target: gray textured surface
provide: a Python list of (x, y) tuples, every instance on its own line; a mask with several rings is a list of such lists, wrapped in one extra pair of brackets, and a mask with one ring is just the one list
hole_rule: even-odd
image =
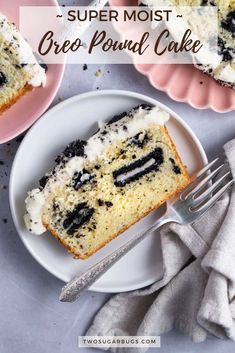
[[(11, 165), (19, 143), (15, 140), (0, 146), (0, 296), (0, 353), (19, 353), (23, 352), (46, 353), (56, 352), (61, 353), (89, 352), (94, 353), (100, 351), (93, 349), (77, 349), (77, 338), (79, 334), (83, 334), (100, 306), (106, 301), (109, 295), (89, 292), (85, 293), (78, 302), (72, 304), (60, 303), (58, 299), (62, 283), (44, 270), (31, 256), (24, 247), (17, 234), (11, 219), (8, 198), (8, 184)], [(190, 125), (201, 141), (207, 153), (209, 158), (222, 153), (222, 144), (235, 136), (235, 112), (227, 114), (217, 114), (211, 111), (198, 111), (185, 104), (174, 102), (163, 93), (153, 89), (146, 79), (136, 72), (132, 66), (120, 65), (99, 67), (105, 75), (96, 78), (95, 73), (98, 67), (90, 65), (84, 72), (81, 65), (67, 66), (62, 85), (53, 104), (79, 93), (97, 89), (126, 89), (142, 93), (154, 97), (174, 110)], [(231, 342), (220, 341), (213, 338), (202, 344), (192, 344), (189, 339), (176, 332), (172, 332), (162, 337), (162, 349), (151, 350), (156, 352), (167, 353), (217, 352), (234, 352), (235, 345)], [(60, 0), (61, 4), (77, 3), (74, 1)]]

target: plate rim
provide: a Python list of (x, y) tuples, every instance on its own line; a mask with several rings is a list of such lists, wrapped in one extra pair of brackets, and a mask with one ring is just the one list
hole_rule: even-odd
[[(74, 102), (85, 99), (89, 99), (90, 97), (108, 95), (117, 96), (115, 95), (130, 97), (146, 101), (153, 105), (157, 105), (169, 112), (189, 134), (199, 151), (201, 159), (204, 164), (208, 162), (206, 154), (198, 138), (188, 124), (175, 112), (164, 104), (149, 96), (131, 91), (125, 90), (119, 90), (106, 89), (98, 91), (91, 91), (73, 96), (57, 104), (43, 114), (27, 132), (16, 153), (14, 159), (11, 170), (9, 184), (9, 200), (11, 213), (15, 228), (21, 240), (28, 251), (35, 260), (45, 269), (54, 276), (64, 282), (66, 282), (57, 272), (44, 262), (28, 244), (21, 233), (16, 216), (17, 212), (14, 206), (14, 193), (13, 180), (15, 173), (17, 159), (24, 147), (25, 142), (30, 138), (33, 132), (41, 122), (41, 120), (45, 120), (48, 118), (58, 110), (65, 106), (69, 105)], [(156, 279), (151, 278), (137, 286), (135, 285), (123, 286), (120, 290), (107, 286), (104, 288), (98, 285), (92, 285), (89, 290), (98, 292), (109, 293), (113, 293), (129, 291), (139, 289), (152, 284)]]
[[(162, 87), (162, 86), (156, 84), (153, 79), (152, 71), (150, 70), (146, 72), (143, 70), (141, 64), (139, 64), (133, 63), (134, 66), (138, 73), (142, 75), (147, 78), (152, 87), (166, 94), (170, 98), (174, 101), (187, 104), (191, 107), (202, 111), (209, 109), (219, 114), (230, 113), (232, 113), (235, 109), (234, 105), (231, 103), (228, 107), (220, 109), (214, 107), (210, 100), (205, 104), (204, 105), (194, 104), (187, 94), (186, 96), (185, 96), (181, 98), (177, 97), (169, 90), (169, 86)], [(207, 79), (214, 80), (213, 77), (207, 77)], [(192, 67), (192, 70), (199, 70), (195, 67)], [(189, 64), (174, 64), (177, 65), (191, 65)], [(161, 65), (159, 64), (154, 64), (154, 66)], [(219, 83), (215, 81), (218, 85), (220, 84)], [(168, 64), (166, 65), (170, 65), (172, 64)]]

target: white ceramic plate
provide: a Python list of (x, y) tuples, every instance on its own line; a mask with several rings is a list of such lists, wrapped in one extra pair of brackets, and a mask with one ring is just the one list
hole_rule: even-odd
[[(23, 242), (28, 250), (41, 265), (58, 278), (66, 282), (72, 279), (75, 275), (83, 272), (90, 266), (125, 242), (141, 230), (149, 226), (160, 214), (164, 212), (165, 206), (161, 207), (158, 211), (151, 214), (107, 245), (87, 260), (75, 260), (52, 236), (47, 233), (41, 236), (32, 235), (26, 229), (23, 222), (24, 202), (27, 190), (37, 186), (39, 180), (53, 165), (53, 161), (68, 143), (78, 138), (85, 139), (97, 130), (97, 120), (108, 120), (114, 115), (127, 110), (142, 103), (148, 103), (160, 106), (171, 113), (171, 117), (167, 126), (180, 154), (190, 173), (194, 172), (202, 167), (207, 160), (202, 147), (194, 134), (182, 119), (165, 106), (153, 99), (140, 94), (124, 91), (108, 91), (92, 92), (73, 97), (59, 104), (49, 111), (33, 126), (24, 139), (17, 152), (12, 169), (10, 181), (10, 202), (12, 214), (16, 228)], [(162, 265), (159, 241), (159, 235), (157, 232), (146, 239), (116, 264), (92, 286), (91, 290), (106, 292), (118, 292), (134, 290), (151, 284), (162, 276)]]

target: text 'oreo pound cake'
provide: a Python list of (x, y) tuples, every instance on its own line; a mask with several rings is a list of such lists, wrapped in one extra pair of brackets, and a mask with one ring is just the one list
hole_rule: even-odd
[(124, 113), (115, 117), (106, 124), (101, 124), (98, 132), (86, 141), (76, 141), (67, 146), (63, 154), (56, 159), (57, 164), (53, 170), (41, 179), (39, 188), (29, 192), (26, 201), (27, 212), (24, 218), (27, 227), (32, 233), (40, 234), (48, 230), (71, 252), (78, 258), (86, 258), (150, 212), (158, 207), (186, 186), (189, 182), (189, 176), (178, 155), (164, 123), (169, 117), (168, 113), (157, 107), (151, 107), (144, 104), (132, 109), (129, 113)]
[(46, 77), (45, 68), (38, 63), (28, 43), (24, 39), (13, 23), (9, 22), (7, 18), (2, 14), (0, 12), (0, 113), (12, 105), (19, 98), (34, 87), (43, 86), (46, 84)]

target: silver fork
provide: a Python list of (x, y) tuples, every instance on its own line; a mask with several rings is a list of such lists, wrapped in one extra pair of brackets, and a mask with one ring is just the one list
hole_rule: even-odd
[[(216, 201), (220, 198), (233, 183), (231, 172), (223, 172), (224, 163), (212, 171), (210, 170), (218, 160), (218, 157), (197, 173), (193, 182), (174, 200), (168, 203), (166, 213), (159, 219), (147, 230), (137, 235), (132, 239), (96, 264), (89, 268), (86, 272), (81, 275), (77, 276), (63, 287), (60, 296), (60, 301), (67, 302), (72, 302), (76, 300), (84, 290), (88, 288), (122, 257), (151, 233), (166, 223), (173, 222), (184, 225), (185, 224), (191, 224), (197, 220), (214, 205)], [(220, 174), (219, 179), (215, 181), (215, 177)]]

